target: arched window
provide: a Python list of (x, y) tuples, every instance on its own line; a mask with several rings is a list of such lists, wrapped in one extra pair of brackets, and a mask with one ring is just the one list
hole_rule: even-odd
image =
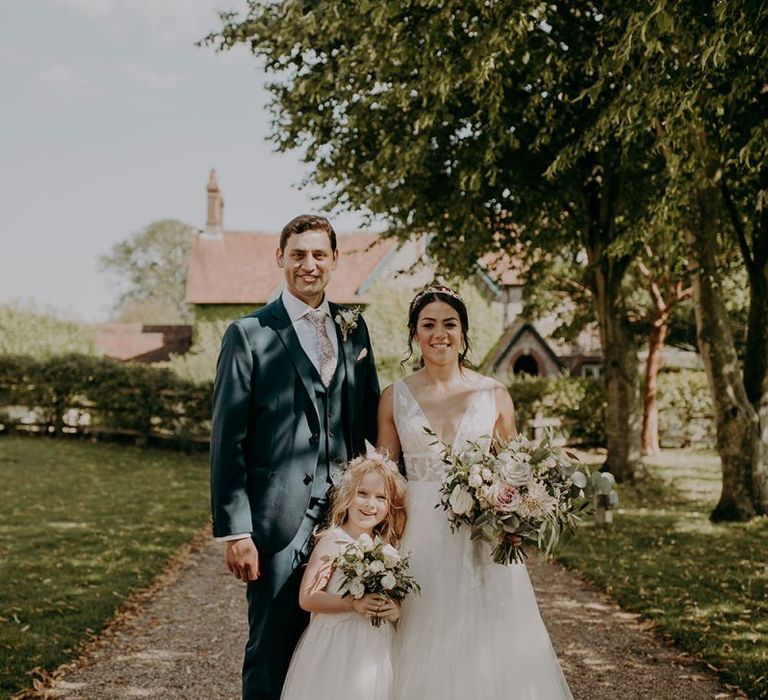
[(538, 376), (540, 373), (539, 365), (536, 359), (530, 354), (523, 354), (518, 357), (513, 366), (513, 372), (515, 375), (526, 374), (533, 376)]

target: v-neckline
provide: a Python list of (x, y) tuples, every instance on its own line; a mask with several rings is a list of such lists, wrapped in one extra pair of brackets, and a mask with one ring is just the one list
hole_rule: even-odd
[(461, 432), (466, 417), (474, 406), (474, 404), (480, 392), (480, 388), (475, 389), (471, 398), (466, 408), (458, 422), (452, 443), (447, 442), (438, 436), (432, 425), (432, 424), (419, 402), (405, 381), (401, 379), (400, 382), (404, 386), (410, 397), (426, 422), (427, 426), (442, 444), (451, 446), (455, 443)]

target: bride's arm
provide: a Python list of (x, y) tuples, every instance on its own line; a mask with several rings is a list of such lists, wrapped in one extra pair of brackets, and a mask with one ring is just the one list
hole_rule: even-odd
[(381, 451), (385, 450), (389, 453), (389, 458), (395, 462), (399, 460), (401, 453), (401, 447), (394, 420), (393, 385), (389, 385), (382, 393), (379, 401), (378, 410), (378, 426), (377, 430), (378, 440), (377, 448)]
[(499, 382), (495, 389), (495, 393), (497, 412), (497, 418), (494, 430), (494, 437), (505, 442), (517, 436), (514, 405), (507, 389)]

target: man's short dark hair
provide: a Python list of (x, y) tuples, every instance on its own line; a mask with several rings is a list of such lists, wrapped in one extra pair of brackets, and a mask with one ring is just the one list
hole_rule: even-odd
[(279, 245), (281, 251), (284, 251), (289, 237), (295, 234), (299, 234), (308, 231), (320, 231), (324, 232), (328, 235), (330, 242), (332, 251), (335, 252), (337, 248), (336, 234), (330, 222), (327, 218), (321, 216), (304, 214), (296, 217), (286, 224), (281, 231)]

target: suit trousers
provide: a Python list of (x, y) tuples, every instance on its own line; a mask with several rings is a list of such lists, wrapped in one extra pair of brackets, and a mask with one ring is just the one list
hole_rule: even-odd
[(327, 514), (328, 502), (313, 499), (298, 531), (289, 545), (277, 553), (260, 557), (260, 577), (255, 581), (248, 582), (246, 592), (248, 604), (249, 638), (246, 646), (243, 667), (243, 700), (279, 700), (292, 655), (298, 641), (309, 622), (309, 614), (299, 607), (300, 582), (312, 547), (312, 536), (315, 526), (321, 523)]

